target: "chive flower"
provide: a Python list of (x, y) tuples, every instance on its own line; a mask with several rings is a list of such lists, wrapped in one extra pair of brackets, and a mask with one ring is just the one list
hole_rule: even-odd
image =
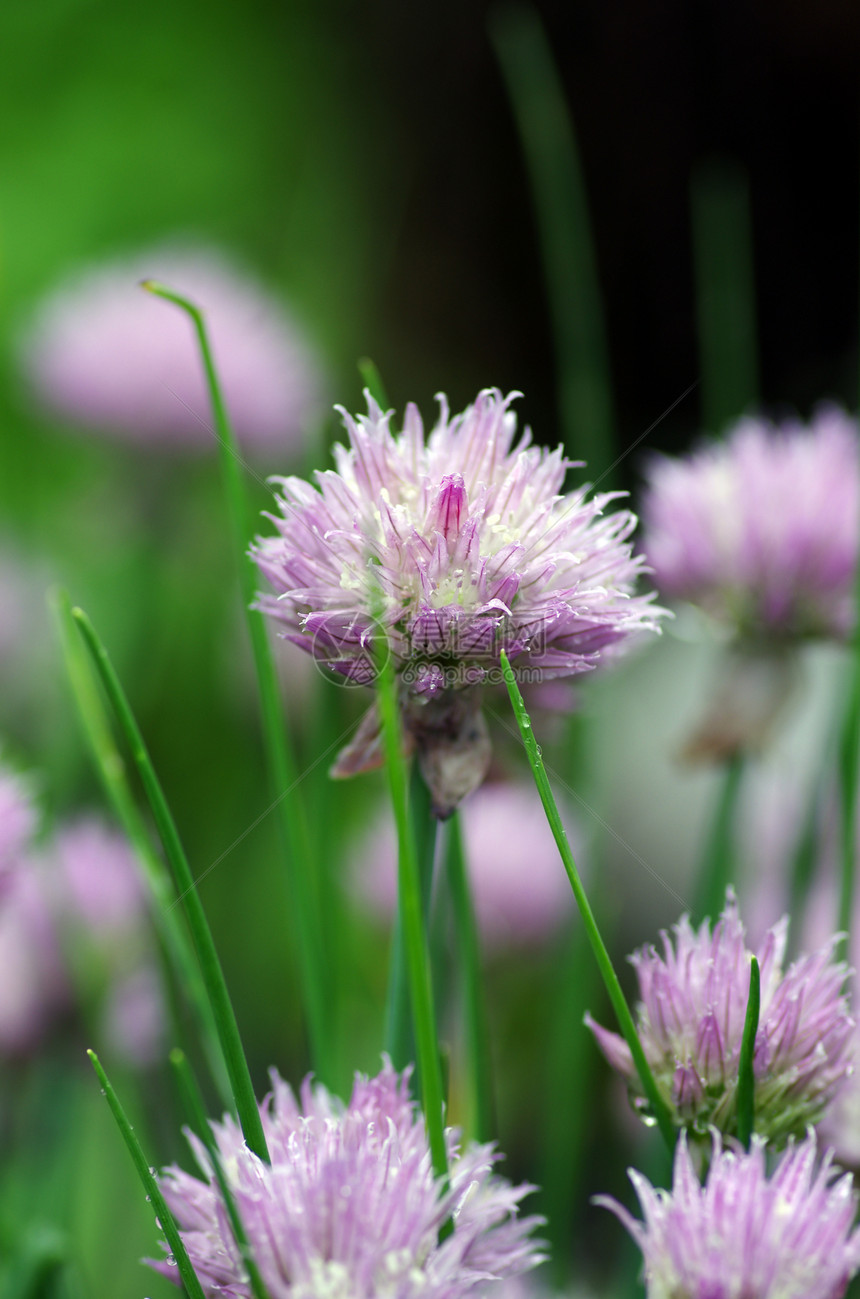
[(853, 1229), (857, 1205), (850, 1175), (838, 1177), (829, 1153), (817, 1164), (814, 1135), (784, 1151), (772, 1175), (768, 1177), (765, 1142), (754, 1137), (750, 1153), (723, 1146), (718, 1133), (714, 1133), (711, 1163), (704, 1185), (700, 1184), (684, 1134), (676, 1147), (671, 1191), (655, 1189), (639, 1171), (629, 1171), (645, 1220), (636, 1220), (621, 1204), (606, 1196), (595, 1200), (616, 1214), (643, 1253), (647, 1299), (840, 1299), (860, 1265), (860, 1231)]
[(38, 405), (71, 425), (122, 438), (150, 449), (193, 451), (215, 447), (208, 393), (194, 331), (182, 312), (141, 289), (141, 279), (155, 279), (187, 297), (204, 311), (223, 391), (240, 443), (250, 452), (272, 458), (294, 454), (320, 417), (322, 388), (321, 367), (313, 349), (285, 306), (266, 288), (219, 249), (177, 241), (83, 268), (58, 285), (36, 308), (20, 339), (19, 356), (27, 386)]
[[(662, 931), (662, 953), (649, 944), (632, 955), (639, 987), (638, 1032), (657, 1083), (679, 1126), (689, 1126), (695, 1136), (704, 1136), (711, 1126), (730, 1134), (736, 1133), (739, 1058), (748, 999), (751, 957), (734, 895), (729, 890), (726, 907), (712, 931), (707, 920), (695, 931), (686, 915), (674, 926), (674, 939)], [(852, 1069), (854, 1025), (843, 988), (849, 970), (832, 959), (836, 936), (815, 954), (802, 956), (782, 973), (788, 922), (786, 916), (768, 931), (757, 955), (760, 967), (760, 1013), (753, 1058), (755, 1129), (774, 1143), (783, 1143), (791, 1135), (802, 1136), (809, 1124), (817, 1121)], [(609, 1063), (628, 1080), (636, 1108), (647, 1111), (629, 1049), (621, 1037), (585, 1017)]]
[(776, 424), (753, 418), (742, 419), (724, 438), (680, 460), (659, 455), (652, 460), (642, 501), (643, 546), (661, 595), (699, 605), (742, 638), (781, 642), (813, 637), (847, 637), (855, 625), (854, 577), (860, 537), (860, 446), (856, 421), (834, 405), (820, 407), (808, 427), (795, 418)]
[[(652, 595), (634, 595), (634, 584), (645, 560), (633, 555), (629, 538), (637, 520), (627, 510), (606, 511), (617, 493), (589, 495), (587, 486), (561, 494), (568, 463), (561, 451), (532, 446), (528, 429), (518, 440), (511, 395), (485, 389), (468, 409), (453, 418), (442, 395), (439, 418), (426, 441), (420, 412), (410, 403), (400, 433), (368, 393), (368, 414), (354, 417), (341, 410), (350, 445), (334, 447), (336, 469), (316, 474), (316, 487), (298, 478), (279, 478), (277, 535), (258, 540), (251, 553), (276, 593), (261, 595), (258, 606), (329, 672), (349, 684), (372, 684), (379, 652), (391, 653), (399, 684), (408, 741), (417, 751), (439, 815), (447, 815), (484, 777), (491, 753), (475, 687), (501, 681), (500, 652), (505, 650), (523, 684), (588, 671), (634, 633), (658, 627)], [(336, 766), (336, 774), (349, 774), (380, 761), (378, 740), (372, 719)]]
[[(408, 1074), (398, 1075), (387, 1061), (381, 1073), (371, 1080), (357, 1075), (349, 1105), (344, 1107), (322, 1087), (305, 1080), (298, 1103), (290, 1087), (273, 1071), (271, 1093), (259, 1107), (272, 1164), (265, 1164), (249, 1150), (234, 1119), (211, 1124), (220, 1159), (252, 1255), (268, 1294), (288, 1299), (376, 1299), (383, 1294), (403, 1299), (454, 1299), (481, 1291), (487, 1282), (524, 1272), (543, 1260), (539, 1243), (529, 1234), (541, 1219), (517, 1217), (517, 1205), (531, 1187), (512, 1185), (492, 1170), (499, 1157), (491, 1145), (473, 1145), (461, 1153), (455, 1130), (447, 1129), (450, 1187), (445, 1190), (434, 1177), (424, 1124), (408, 1094)], [(161, 1186), (205, 1295), (250, 1299), (251, 1289), (205, 1146), (197, 1136), (188, 1134), (203, 1180), (172, 1167), (162, 1173)], [(178, 1280), (170, 1259), (152, 1265), (172, 1280)], [(451, 1221), (450, 1234), (440, 1230)]]

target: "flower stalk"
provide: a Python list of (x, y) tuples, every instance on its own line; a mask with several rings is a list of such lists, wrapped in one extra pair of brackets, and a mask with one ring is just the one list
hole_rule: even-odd
[(174, 820), (136, 720), (106, 650), (85, 613), (75, 607), (71, 613), (87, 647), (126, 741), (149, 803), (161, 841), (183, 905), (211, 1007), (242, 1130), (250, 1148), (268, 1163), (268, 1150), (234, 1011), (212, 936), (190, 867)]
[(643, 1049), (630, 1011), (584, 890), (552, 791), (524, 702), (506, 654), (502, 651), (501, 662), (508, 691), (538, 791), (581, 915), (586, 932), (620, 1027), (628, 1046), (655, 1121), (670, 1151), (675, 1148), (676, 1132), (669, 1110), (659, 1090)]
[(203, 314), (190, 300), (155, 281), (144, 281), (143, 288), (180, 308), (189, 316), (196, 333), (210, 397), (234, 550), (236, 555), (242, 600), (259, 690), (264, 743), (272, 791), (283, 836), (289, 883), (297, 914), (295, 929), (313, 1064), (323, 1082), (332, 1077), (331, 999), (322, 932), (318, 871), (311, 836), (301, 800), (292, 794), (297, 784), (297, 765), (288, 738), (271, 650), (261, 615), (253, 607), (256, 595), (254, 575), (247, 552), (252, 533), (246, 495), (240, 471), (242, 461), (221, 390)]

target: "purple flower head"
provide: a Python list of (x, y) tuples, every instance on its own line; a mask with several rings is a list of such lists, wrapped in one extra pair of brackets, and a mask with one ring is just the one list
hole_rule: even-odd
[[(298, 478), (280, 479), (278, 536), (260, 539), (251, 554), (278, 594), (261, 596), (259, 607), (283, 625), (285, 634), (348, 683), (371, 684), (376, 674), (374, 650), (391, 652), (401, 689), (406, 727), (444, 815), (484, 778), (490, 747), (472, 686), (500, 680), (500, 650), (505, 649), (522, 681), (531, 683), (588, 670), (632, 633), (658, 626), (652, 597), (631, 594), (644, 560), (633, 556), (628, 539), (636, 521), (628, 511), (603, 512), (615, 493), (588, 497), (586, 487), (561, 495), (567, 463), (562, 453), (533, 446), (527, 430), (518, 441), (510, 397), (486, 389), (466, 411), (451, 418), (445, 397), (440, 395), (440, 417), (426, 441), (419, 411), (409, 404), (401, 434), (391, 432), (391, 412), (383, 413), (369, 395), (367, 416), (343, 415), (350, 446), (335, 446), (336, 469), (317, 474), (317, 488)], [(438, 791), (452, 769), (467, 773), (448, 797)], [(435, 757), (447, 771), (427, 775)], [(339, 771), (360, 769), (363, 760)]]
[[(467, 799), (460, 812), (477, 922), (485, 948), (503, 952), (518, 947), (536, 947), (545, 942), (571, 917), (573, 896), (541, 804), (532, 785), (509, 782), (494, 782), (485, 784)], [(397, 847), (390, 815), (374, 829), (355, 868), (354, 889), (358, 899), (386, 917), (394, 914), (397, 896)]]
[[(540, 1219), (517, 1217), (517, 1205), (531, 1187), (515, 1187), (491, 1170), (498, 1156), (489, 1144), (458, 1151), (456, 1132), (447, 1130), (451, 1189), (443, 1192), (433, 1175), (424, 1125), (408, 1095), (407, 1080), (387, 1064), (374, 1080), (357, 1076), (349, 1106), (344, 1109), (324, 1088), (303, 1083), (300, 1107), (290, 1087), (272, 1072), (273, 1089), (260, 1108), (271, 1160), (268, 1166), (249, 1151), (234, 1120), (212, 1124), (221, 1160), (253, 1255), (270, 1299), (375, 1299), (384, 1294), (400, 1299), (455, 1299), (480, 1290), (483, 1283), (525, 1271), (543, 1260), (539, 1244), (529, 1235)], [(163, 1173), (162, 1187), (206, 1296), (250, 1297), (251, 1291), (205, 1148), (191, 1133), (188, 1137), (206, 1179), (202, 1181), (172, 1166)], [(153, 1266), (175, 1281), (176, 1268), (163, 1261)], [(439, 1230), (451, 1218), (454, 1230), (440, 1243)]]
[(208, 395), (192, 326), (179, 309), (143, 291), (138, 281), (150, 277), (185, 295), (204, 310), (225, 399), (240, 440), (248, 449), (281, 456), (295, 448), (321, 412), (319, 363), (285, 309), (266, 290), (216, 250), (176, 244), (159, 247), (87, 269), (60, 286), (41, 305), (22, 342), (20, 358), (30, 386), (40, 403), (63, 419), (88, 428), (118, 434), (143, 444), (190, 449), (215, 448)]
[(821, 407), (807, 429), (797, 419), (774, 425), (748, 418), (739, 422), (724, 440), (683, 459), (654, 458), (642, 504), (644, 548), (662, 594), (696, 603), (744, 636), (781, 640), (815, 636), (846, 637), (855, 625), (854, 577), (860, 534), (860, 460), (856, 422), (834, 406)]
[[(674, 928), (674, 942), (664, 930), (662, 955), (651, 945), (631, 956), (639, 984), (638, 1032), (658, 1085), (679, 1122), (701, 1137), (711, 1125), (726, 1133), (735, 1133), (738, 1067), (749, 988), (750, 958), (734, 895), (729, 891), (726, 906), (712, 932), (706, 920), (696, 932), (685, 915)], [(755, 1128), (773, 1142), (784, 1142), (789, 1135), (800, 1135), (818, 1118), (852, 1069), (853, 1022), (843, 990), (848, 967), (831, 959), (836, 938), (814, 954), (801, 957), (782, 973), (788, 921), (786, 917), (769, 930), (757, 953), (761, 979), (760, 1015), (754, 1050)], [(625, 1041), (586, 1018), (609, 1062), (627, 1078), (634, 1093), (639, 1087), (638, 1077)]]
[(643, 1252), (647, 1299), (840, 1299), (860, 1264), (860, 1231), (852, 1230), (857, 1206), (849, 1174), (836, 1180), (829, 1152), (816, 1170), (816, 1145), (813, 1135), (785, 1151), (770, 1179), (767, 1175), (764, 1141), (754, 1137), (750, 1153), (722, 1147), (719, 1135), (714, 1133), (711, 1165), (704, 1186), (698, 1180), (684, 1134), (676, 1147), (672, 1192), (656, 1189), (636, 1170), (629, 1170), (645, 1221), (634, 1219), (625, 1208), (608, 1196), (595, 1200), (616, 1214)]

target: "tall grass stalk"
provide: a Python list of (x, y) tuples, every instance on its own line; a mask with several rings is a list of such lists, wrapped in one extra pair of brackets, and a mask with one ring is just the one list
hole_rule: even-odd
[(654, 1119), (669, 1149), (674, 1150), (676, 1134), (669, 1110), (659, 1091), (638, 1036), (633, 1019), (586, 895), (576, 866), (564, 826), (553, 795), (527, 710), (506, 653), (501, 651), (501, 664), (512, 705), (540, 797), (574, 895), (590, 943), (620, 1028), (629, 1048)]
[(323, 937), (322, 913), (332, 920), (337, 908), (326, 906), (320, 895), (324, 881), (301, 800), (295, 793), (298, 769), (288, 737), (269, 640), (260, 612), (252, 608), (257, 594), (255, 570), (246, 552), (253, 533), (241, 471), (242, 461), (221, 390), (202, 311), (185, 297), (154, 281), (144, 281), (143, 288), (182, 309), (189, 317), (195, 330), (210, 397), (234, 550), (237, 558), (241, 594), (259, 690), (264, 743), (272, 792), (283, 837), (288, 877), (296, 914), (294, 932), (299, 958), (313, 1065), (322, 1082), (332, 1082), (334, 1045), (330, 1034), (332, 993)]
[(249, 1148), (268, 1163), (269, 1157), (259, 1113), (234, 1011), (209, 926), (178, 831), (136, 720), (105, 648), (82, 609), (74, 608), (72, 614), (90, 654), (129, 749), (142, 784), (183, 906), (215, 1022), (239, 1120)]

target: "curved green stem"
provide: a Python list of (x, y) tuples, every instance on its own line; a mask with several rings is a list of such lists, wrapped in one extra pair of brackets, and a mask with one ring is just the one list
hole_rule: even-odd
[(512, 705), (546, 816), (560, 854), (596, 960), (623, 1035), (629, 1048), (654, 1118), (669, 1149), (674, 1150), (676, 1135), (670, 1112), (659, 1090), (645, 1055), (631, 1014), (610, 958), (601, 936), (578, 873), (564, 826), (557, 808), (524, 702), (506, 654), (501, 651), (501, 663)]
[(319, 892), (320, 874), (302, 801), (292, 793), (297, 783), (297, 765), (288, 739), (271, 649), (261, 614), (253, 608), (257, 596), (256, 573), (247, 552), (252, 533), (246, 496), (240, 471), (241, 458), (223, 398), (202, 312), (189, 300), (155, 281), (144, 281), (143, 288), (180, 308), (189, 316), (195, 330), (210, 397), (234, 548), (239, 560), (239, 581), (260, 696), (264, 743), (272, 788), (285, 845), (288, 876), (296, 911), (295, 937), (297, 942), (312, 1055), (317, 1075), (325, 1082), (332, 1081), (332, 1044), (329, 1031), (331, 998), (325, 958)]
[(203, 1288), (193, 1268), (173, 1217), (162, 1194), (158, 1181), (145, 1156), (132, 1127), (100, 1062), (94, 1051), (88, 1050), (87, 1054), (99, 1079), (104, 1094), (143, 1185), (160, 1227), (163, 1232), (176, 1263), (178, 1273), (189, 1299), (205, 1299)]
[(224, 1105), (232, 1104), (232, 1093), (225, 1067), (211, 1005), (180, 913), (175, 908), (176, 892), (168, 870), (152, 846), (149, 832), (130, 789), (123, 759), (117, 748), (93, 674), (88, 654), (82, 643), (67, 593), (56, 590), (51, 599), (59, 627), (67, 671), (83, 728), (107, 797), (124, 829), (139, 862), (152, 897), (153, 915), (164, 949), (181, 988), (197, 1016), (202, 1043), (210, 1070)]
[(138, 725), (107, 653), (85, 613), (76, 607), (71, 613), (80, 630), (129, 748), (152, 811), (156, 826), (182, 902), (212, 1010), (242, 1130), (249, 1147), (262, 1159), (269, 1161), (267, 1146), (234, 1011), (211, 933), (188, 861), (174, 821)]

